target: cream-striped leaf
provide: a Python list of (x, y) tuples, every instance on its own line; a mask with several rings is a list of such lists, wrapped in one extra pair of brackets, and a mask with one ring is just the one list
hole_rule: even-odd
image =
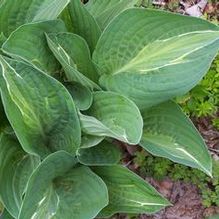
[(107, 186), (109, 191), (109, 205), (100, 212), (99, 217), (104, 217), (108, 218), (116, 213), (131, 213), (135, 214), (144, 213), (154, 213), (171, 204), (165, 199), (148, 183), (132, 172), (126, 168), (119, 165), (115, 165), (113, 166), (107, 166), (93, 167), (92, 170), (103, 179)]
[(140, 140), (142, 133), (143, 123), (142, 118), (140, 112), (134, 103), (125, 97), (121, 95), (111, 92), (99, 91), (94, 93), (93, 98), (93, 102), (91, 106), (87, 112), (86, 111), (87, 115), (80, 114), (81, 125), (84, 132), (90, 135), (105, 136), (109, 136), (130, 144), (138, 144)]
[(59, 150), (65, 150), (73, 154), (75, 154), (80, 144), (81, 134), (79, 121), (73, 100), (71, 96), (63, 85), (53, 78), (41, 72), (29, 65), (19, 62), (6, 59), (0, 56), (0, 89), (5, 112), (24, 150), (29, 153), (39, 155), (44, 157), (50, 153)]
[(62, 218), (69, 219), (93, 219), (98, 214), (100, 210), (108, 204), (108, 192), (105, 183), (93, 172), (87, 167), (76, 164), (75, 157), (63, 151), (58, 151), (48, 156), (38, 167), (34, 172), (29, 180), (26, 193), (18, 219), (42, 218), (43, 219), (51, 218), (58, 219)]
[(94, 82), (98, 82), (98, 75), (94, 63), (92, 62), (90, 52), (87, 44), (85, 40), (79, 36), (71, 33), (61, 33), (57, 34), (51, 34), (47, 35), (47, 40), (49, 47), (55, 56), (62, 66), (65, 72), (66, 77), (68, 81), (78, 82), (84, 86), (90, 88), (91, 90), (95, 88), (100, 90), (100, 87)]
[(114, 91), (125, 95), (134, 101), (141, 109), (146, 108), (167, 100), (175, 96), (183, 94), (196, 85), (206, 73), (219, 48), (219, 28), (205, 20), (154, 10), (137, 9), (128, 9), (115, 18), (106, 29), (99, 40), (93, 55), (93, 60), (99, 67), (99, 72), (102, 76), (99, 83), (108, 90)]
[(166, 102), (141, 112), (144, 120), (144, 126), (143, 135), (140, 144), (142, 147), (154, 155), (167, 158), (175, 162), (183, 164), (194, 168), (198, 168), (210, 176), (212, 171), (212, 164), (211, 157), (205, 144), (201, 136), (192, 123), (189, 118), (185, 115), (177, 104), (173, 102)]
[(7, 210), (13, 217), (17, 218), (19, 213), (20, 208), (23, 200), (23, 196), (26, 190), (26, 186), (30, 176), (34, 170), (40, 162), (39, 157), (35, 157), (27, 154), (23, 151), (20, 145), (15, 136), (3, 133), (1, 133), (0, 136), (0, 179), (1, 177), (0, 184), (0, 194), (1, 200)]

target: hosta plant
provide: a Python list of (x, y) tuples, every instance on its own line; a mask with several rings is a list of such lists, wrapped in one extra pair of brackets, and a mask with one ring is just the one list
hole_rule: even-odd
[(206, 73), (219, 48), (219, 28), (203, 20), (159, 11), (135, 8), (136, 0), (90, 0), (85, 5), (79, 0), (0, 0), (0, 43), (1, 47), (0, 64), (0, 91), (1, 95), (0, 116), (0, 197), (4, 207), (2, 218), (33, 219), (91, 219), (97, 217), (109, 217), (116, 213), (154, 213), (171, 204), (151, 186), (120, 163), (121, 154), (115, 143), (120, 141), (130, 145), (138, 144), (153, 155), (164, 157), (176, 162), (199, 169), (211, 176), (212, 162), (204, 141), (189, 119), (183, 114), (179, 106), (170, 99), (187, 92), (195, 86)]

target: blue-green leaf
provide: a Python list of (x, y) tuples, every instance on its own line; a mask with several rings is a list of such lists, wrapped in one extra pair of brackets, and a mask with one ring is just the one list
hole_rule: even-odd
[(78, 83), (72, 82), (74, 83), (69, 83), (67, 82), (63, 84), (65, 85), (65, 86), (71, 95), (77, 108), (80, 110), (86, 110), (91, 106), (93, 99), (92, 92), (86, 87)]
[(24, 24), (39, 21), (56, 19), (58, 15), (59, 15), (69, 2), (69, 0), (27, 0), (4, 0), (0, 5), (0, 11), (1, 9), (0, 18), (0, 32), (3, 32), (7, 37), (13, 31), (20, 26)]
[(100, 87), (94, 82), (98, 82), (98, 75), (94, 64), (91, 59), (90, 52), (85, 40), (79, 36), (71, 33), (61, 33), (57, 34), (53, 34), (47, 35), (48, 44), (51, 50), (64, 69), (66, 77), (68, 81), (74, 81), (79, 83), (88, 88), (93, 89), (93, 88), (100, 89)]
[(144, 213), (154, 213), (171, 204), (159, 194), (152, 186), (135, 174), (126, 168), (118, 165), (112, 166), (106, 166), (96, 167), (92, 168), (96, 174), (97, 174), (103, 179), (107, 186), (109, 191), (109, 205), (100, 212), (99, 217), (109, 217), (116, 213), (131, 213), (135, 214)]
[(93, 52), (101, 33), (100, 27), (98, 25), (96, 21), (93, 17), (87, 10), (83, 4), (80, 0), (71, 0), (69, 5), (68, 6), (68, 12), (66, 9), (66, 13), (69, 13), (69, 15), (71, 19), (71, 24), (73, 28), (73, 32), (78, 35), (79, 35), (84, 38), (87, 42), (91, 51), (92, 52)]
[(106, 141), (103, 141), (94, 147), (80, 149), (78, 153), (78, 158), (79, 162), (85, 165), (92, 166), (100, 166), (113, 165), (118, 163), (121, 158), (121, 154), (120, 151), (117, 146), (113, 144)]
[(177, 104), (173, 102), (166, 102), (141, 112), (144, 120), (144, 126), (143, 135), (140, 144), (141, 146), (154, 155), (167, 158), (175, 162), (199, 169), (211, 176), (212, 168), (212, 164), (211, 157), (205, 144), (204, 141), (199, 133), (188, 117), (185, 115)]
[(3, 52), (18, 60), (23, 60), (30, 63), (39, 69), (47, 73), (52, 74), (56, 73), (60, 69), (60, 65), (55, 58), (49, 48), (46, 40), (45, 33), (53, 33), (62, 32), (66, 31), (64, 24), (61, 20), (54, 20), (50, 21), (46, 21), (28, 24), (26, 24), (20, 27), (15, 31), (11, 34), (7, 41), (3, 45)]
[(0, 87), (3, 104), (7, 116), (24, 150), (32, 154), (36, 154), (44, 157), (50, 153), (59, 150), (65, 150), (73, 154), (75, 154), (80, 144), (81, 134), (79, 121), (73, 100), (71, 96), (62, 84), (53, 78), (24, 63), (10, 60), (0, 57)]
[(103, 136), (98, 136), (86, 134), (82, 132), (81, 145), (80, 147), (83, 148), (89, 148), (97, 145), (102, 141), (103, 141), (105, 137)]
[(100, 0), (89, 0), (87, 4), (85, 6), (86, 8), (93, 17), (94, 17), (101, 28), (102, 29), (104, 29), (111, 21), (116, 16), (123, 11), (128, 8), (134, 7), (134, 6), (137, 2), (137, 0), (104, 0), (106, 1)]
[(22, 149), (19, 143), (13, 135), (1, 133), (0, 136), (0, 192), (0, 196), (3, 203), (8, 212), (14, 217), (17, 218), (22, 203), (22, 199), (24, 194), (26, 190), (26, 186), (30, 176), (40, 161), (38, 157), (31, 156), (25, 153)]
[(94, 92), (93, 98), (93, 102), (91, 106), (88, 111), (86, 111), (87, 115), (80, 114), (81, 125), (84, 132), (90, 135), (103, 136), (108, 136), (126, 142), (130, 144), (138, 144), (140, 140), (142, 133), (143, 123), (141, 115), (139, 110), (135, 104), (124, 96), (111, 92), (101, 91), (97, 91), (99, 92)]
[(103, 181), (94, 173), (89, 168), (84, 166), (76, 165), (76, 161), (74, 157), (63, 151), (53, 153), (47, 157), (35, 171), (30, 178), (22, 207), (18, 219), (43, 218), (51, 218), (58, 219), (62, 218), (87, 219), (93, 219), (98, 214), (100, 210), (108, 204), (108, 193), (107, 188)]
[(100, 83), (104, 88), (125, 95), (135, 102), (141, 109), (149, 107), (165, 101), (171, 98), (185, 93), (195, 86), (206, 73), (219, 48), (219, 28), (215, 25), (203, 20), (186, 16), (178, 15), (156, 10), (149, 10), (136, 8), (126, 10), (115, 18), (107, 27), (101, 36), (96, 47), (93, 57), (94, 62), (99, 66), (99, 73), (101, 74)]

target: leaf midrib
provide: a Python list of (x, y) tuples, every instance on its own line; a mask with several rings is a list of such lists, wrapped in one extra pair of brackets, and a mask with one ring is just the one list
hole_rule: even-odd
[[(161, 68), (165, 68), (167, 66), (177, 65), (178, 64), (190, 62), (182, 59), (194, 52), (195, 52), (212, 44), (218, 40), (219, 40), (219, 31), (215, 31), (207, 30), (205, 31), (195, 31), (186, 33), (179, 35), (178, 36), (179, 37), (188, 35), (193, 34), (215, 33), (218, 33), (218, 38), (215, 39), (210, 42), (209, 43), (194, 49), (178, 57), (173, 59), (174, 60), (169, 60), (167, 64), (163, 65), (148, 69), (145, 69), (141, 72), (146, 72), (140, 74), (146, 74), (151, 71), (157, 70)], [(145, 50), (150, 46), (157, 42), (163, 42), (171, 40), (177, 36), (175, 36), (162, 40), (160, 40), (161, 37), (151, 42), (146, 45), (139, 51), (137, 55), (136, 55), (126, 62), (123, 66), (111, 73), (111, 75), (115, 75), (126, 72), (130, 72), (128, 71), (134, 66), (140, 63), (142, 63), (142, 58), (139, 59), (139, 57), (143, 52)], [(148, 60), (144, 59), (145, 62)]]

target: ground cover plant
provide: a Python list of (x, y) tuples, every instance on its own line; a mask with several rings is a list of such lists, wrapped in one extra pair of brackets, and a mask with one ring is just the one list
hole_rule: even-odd
[(135, 8), (136, 0), (110, 1), (91, 0), (85, 5), (79, 0), (42, 0), (15, 0), (0, 0), (0, 43), (1, 47), (0, 64), (0, 90), (1, 94), (0, 115), (0, 195), (4, 208), (3, 218), (35, 219), (58, 218), (91, 219), (96, 217), (109, 217), (117, 212), (130, 213), (154, 213), (171, 204), (164, 198), (148, 183), (119, 163), (120, 153), (113, 139), (132, 145), (139, 144), (143, 149), (156, 156), (167, 158), (175, 162), (201, 170), (207, 175), (212, 176), (212, 161), (204, 141), (192, 123), (172, 99), (187, 92), (195, 86), (207, 72), (219, 48), (219, 27), (203, 20), (149, 9)]
[(210, 117), (215, 128), (219, 130), (219, 120), (217, 114), (218, 114), (219, 102), (219, 56), (217, 56), (212, 64), (212, 65), (208, 72), (201, 82), (194, 88), (188, 93), (182, 97), (178, 97), (177, 99), (183, 108), (183, 111), (188, 115), (192, 117), (204, 117), (208, 116)]

